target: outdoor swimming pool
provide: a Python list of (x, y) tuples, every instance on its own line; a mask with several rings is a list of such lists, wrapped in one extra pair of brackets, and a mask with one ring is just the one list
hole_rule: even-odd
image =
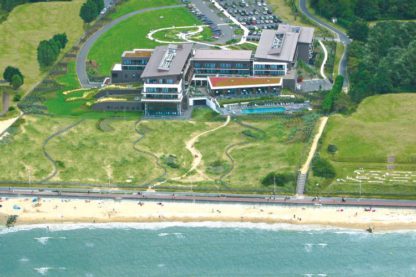
[(283, 107), (260, 107), (258, 108), (252, 108), (244, 109), (240, 112), (243, 114), (255, 114), (272, 113), (281, 113), (286, 111), (287, 110)]

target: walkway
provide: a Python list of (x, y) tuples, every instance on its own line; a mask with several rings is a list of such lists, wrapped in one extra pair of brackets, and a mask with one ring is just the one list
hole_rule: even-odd
[(319, 43), (322, 48), (324, 52), (324, 57), (323, 61), (321, 65), (320, 72), (321, 75), (324, 80), (327, 80), (327, 76), (325, 74), (325, 65), (327, 61), (328, 57), (328, 53), (326, 48), (324, 44), (323, 44), (321, 40), (319, 40)]
[(296, 194), (299, 195), (303, 195), (306, 182), (306, 178), (310, 167), (310, 165), (315, 154), (318, 144), (328, 120), (328, 117), (325, 116), (320, 119), (320, 123), (318, 131), (313, 140), (308, 156), (306, 161), (300, 170), (300, 171), (297, 182)]
[(199, 150), (195, 148), (195, 144), (198, 140), (201, 137), (209, 133), (214, 132), (220, 129), (225, 127), (229, 124), (231, 117), (227, 115), (227, 118), (224, 124), (215, 128), (208, 130), (197, 135), (192, 138), (188, 141), (186, 143), (186, 148), (192, 155), (193, 159), (191, 167), (188, 171), (188, 172), (184, 174), (181, 178), (185, 177), (187, 174), (195, 170), (197, 171), (197, 169), (201, 162), (203, 157)]
[(90, 82), (87, 74), (86, 67), (86, 63), (88, 54), (91, 48), (98, 39), (106, 32), (119, 23), (133, 16), (147, 12), (160, 10), (174, 8), (184, 7), (186, 5), (172, 5), (170, 6), (163, 6), (143, 9), (132, 12), (124, 15), (112, 21), (106, 25), (90, 36), (87, 40), (81, 47), (78, 53), (76, 60), (76, 69), (78, 78), (80, 83), (82, 87), (88, 88), (95, 87), (99, 86), (99, 84)]
[(340, 75), (344, 76), (344, 86), (348, 87), (349, 86), (349, 82), (347, 74), (347, 47), (348, 45), (351, 41), (347, 35), (345, 33), (329, 24), (322, 20), (311, 14), (307, 8), (306, 3), (307, 0), (299, 0), (299, 4), (300, 10), (306, 17), (314, 22), (319, 25), (323, 27), (336, 34), (337, 37), (342, 44), (344, 44), (344, 52), (340, 61), (339, 66), (339, 71), (338, 71)]

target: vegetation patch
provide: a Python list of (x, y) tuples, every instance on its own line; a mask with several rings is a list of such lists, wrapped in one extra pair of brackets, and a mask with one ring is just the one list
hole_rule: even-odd
[(338, 194), (367, 195), (379, 196), (390, 195), (415, 196), (416, 183), (412, 181), (412, 175), (416, 176), (416, 130), (414, 126), (414, 116), (416, 104), (416, 94), (391, 94), (366, 98), (360, 105), (355, 113), (349, 116), (334, 115), (330, 117), (322, 138), (322, 142), (319, 153), (320, 157), (329, 162), (335, 169), (336, 174), (335, 179), (328, 179), (316, 178), (315, 173), (309, 178), (308, 193)]

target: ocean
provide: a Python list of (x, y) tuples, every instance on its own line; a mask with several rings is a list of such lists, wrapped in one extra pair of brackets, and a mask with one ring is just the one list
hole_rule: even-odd
[(342, 229), (320, 229), (304, 226), (277, 225), (242, 223), (153, 223), (119, 224), (89, 224), (66, 225), (51, 225), (25, 226), (8, 229), (0, 229), (0, 277), (57, 276), (83, 276), (87, 277), (120, 276), (390, 276), (416, 276), (416, 232), (391, 232), (370, 234), (363, 231), (354, 231)]

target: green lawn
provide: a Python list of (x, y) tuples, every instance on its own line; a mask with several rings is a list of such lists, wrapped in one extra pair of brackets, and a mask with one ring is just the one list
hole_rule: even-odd
[(137, 10), (153, 7), (166, 6), (180, 4), (180, 0), (126, 0), (117, 6), (115, 12), (110, 14), (111, 19), (115, 19), (121, 16)]
[(114, 63), (120, 62), (122, 51), (138, 48), (153, 48), (159, 44), (146, 38), (150, 30), (166, 27), (175, 26), (181, 26), (200, 25), (198, 19), (191, 14), (186, 8), (174, 8), (166, 10), (152, 11), (137, 15), (126, 20), (117, 25), (104, 34), (94, 45), (90, 51), (88, 59), (98, 62), (98, 73), (103, 76), (108, 76)]
[(0, 70), (2, 73), (6, 66), (11, 65), (19, 67), (25, 77), (25, 83), (23, 87), (26, 91), (37, 83), (41, 79), (43, 74), (39, 68), (36, 51), (38, 45), (41, 40), (50, 39), (54, 34), (66, 32), (69, 40), (68, 48), (72, 46), (79, 38), (83, 32), (83, 24), (79, 14), (80, 7), (85, 0), (75, 0), (67, 2), (53, 2), (33, 3), (20, 5), (13, 10), (5, 21), (0, 24), (0, 35), (1, 39), (0, 48)]
[[(347, 117), (339, 115), (331, 116), (323, 137), (320, 155), (325, 158), (330, 160), (335, 167), (338, 179), (331, 182), (310, 178), (309, 192), (318, 190), (325, 193), (342, 193), (359, 194), (359, 179), (362, 178), (362, 193), (375, 195), (392, 194), (411, 194), (416, 195), (416, 137), (415, 118), (416, 94), (404, 94), (391, 94), (366, 98), (360, 105), (357, 111), (352, 115)], [(338, 151), (334, 154), (329, 154), (326, 150), (329, 144), (336, 145)], [(410, 171), (409, 176), (404, 176), (394, 171)], [(388, 165), (393, 166), (394, 170), (387, 170)], [(397, 174), (398, 178), (391, 178), (392, 174)], [(387, 161), (389, 157), (394, 160), (389, 163)], [(390, 177), (383, 176), (390, 173)], [(317, 188), (316, 183), (321, 183)], [(362, 169), (364, 172), (356, 171)]]

